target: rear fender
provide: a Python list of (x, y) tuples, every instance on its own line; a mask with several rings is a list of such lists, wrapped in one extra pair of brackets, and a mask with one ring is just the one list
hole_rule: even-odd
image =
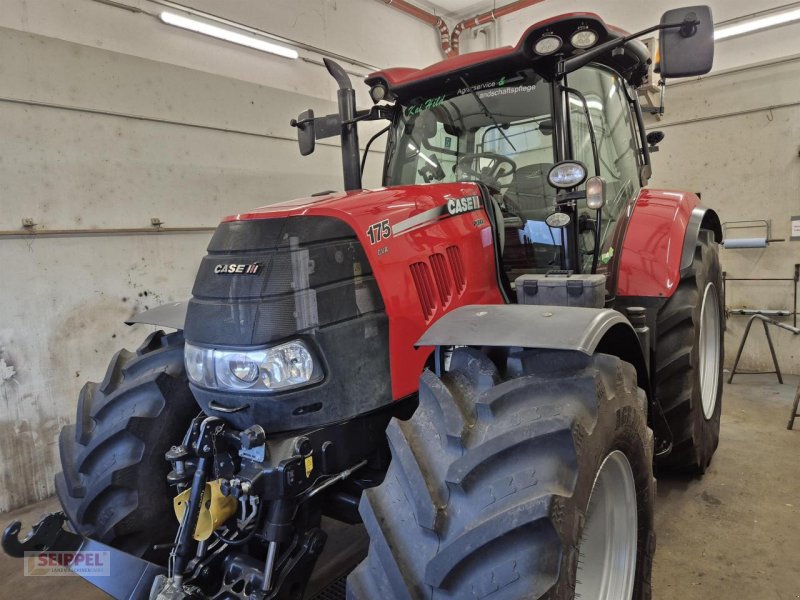
[(643, 189), (638, 197), (626, 232), (620, 259), (618, 281), (616, 295), (624, 296), (667, 298), (673, 295), (682, 277), (689, 275), (700, 228), (712, 229), (718, 242), (723, 238), (719, 217), (714, 211), (700, 206), (698, 196), (689, 192)]
[(575, 307), (520, 305), (471, 305), (456, 309), (446, 314), (430, 327), (417, 342), (417, 346), (473, 346), (537, 348), (554, 350), (577, 351), (590, 355), (599, 352), (613, 355), (633, 365), (637, 372), (638, 385), (650, 395), (648, 368), (636, 333), (627, 318), (615, 310)]

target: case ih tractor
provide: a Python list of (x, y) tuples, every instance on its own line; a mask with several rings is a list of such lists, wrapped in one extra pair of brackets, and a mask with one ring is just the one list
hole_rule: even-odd
[[(151, 333), (136, 352), (119, 351), (101, 383), (87, 383), (79, 397), (76, 423), (65, 428), (59, 441), (63, 468), (55, 483), (64, 511), (44, 518), (24, 540), (16, 522), (2, 536), (9, 554), (46, 550), (109, 551), (111, 576), (82, 575), (116, 598), (184, 599), (349, 598), (361, 600), (451, 598), (627, 600), (649, 598), (654, 543), (654, 468), (703, 473), (713, 456), (719, 437), (723, 323), (719, 218), (691, 193), (647, 188), (652, 147), (661, 136), (646, 135), (636, 92), (652, 60), (638, 37), (659, 30), (661, 78), (706, 74), (712, 65), (713, 28), (710, 10), (703, 6), (668, 11), (659, 25), (631, 36), (588, 13), (562, 15), (530, 26), (516, 46), (453, 57), (424, 69), (390, 68), (367, 77), (375, 107), (359, 111), (345, 70), (330, 61), (326, 65), (339, 84), (339, 114), (318, 118), (309, 110), (294, 121), (303, 155), (313, 151), (315, 139), (341, 135), (345, 190), (274, 204), (225, 219), (211, 239), (189, 301), (148, 311), (132, 320), (178, 330)], [(357, 123), (389, 119), (382, 189), (362, 190)], [(336, 522), (362, 524), (369, 538), (368, 553), (345, 543), (334, 558), (322, 555)], [(335, 581), (316, 596), (313, 582), (323, 570)]]

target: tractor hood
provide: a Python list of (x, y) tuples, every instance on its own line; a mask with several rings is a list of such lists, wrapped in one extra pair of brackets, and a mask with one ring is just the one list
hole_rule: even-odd
[[(193, 393), (208, 414), (222, 416), (239, 428), (255, 422), (272, 432), (294, 430), (338, 421), (374, 410), (403, 395), (390, 368), (390, 340), (410, 348), (441, 308), (434, 304), (421, 305), (409, 266), (419, 259), (420, 248), (431, 246), (431, 233), (443, 227), (456, 228), (468, 237), (476, 252), (492, 243), (491, 233), (475, 183), (423, 185), (328, 194), (271, 205), (224, 219), (214, 234), (199, 268), (186, 313), (185, 338), (192, 346), (230, 351), (269, 348), (299, 339), (311, 352), (324, 376), (303, 387), (284, 391), (226, 389), (211, 381), (208, 386), (192, 384)], [(398, 333), (390, 335), (392, 311), (396, 317)], [(433, 240), (441, 239), (452, 245), (453, 235), (438, 234)], [(367, 379), (359, 373), (374, 374)]]
[(479, 196), (478, 185), (471, 183), (443, 183), (439, 184), (412, 185), (345, 192), (331, 192), (272, 204), (225, 218), (222, 223), (295, 216), (331, 216), (346, 221), (357, 231), (377, 221), (388, 219), (394, 227), (397, 223), (437, 207), (444, 207), (445, 211), (441, 216), (448, 216), (447, 205), (451, 199), (457, 200), (461, 198)]

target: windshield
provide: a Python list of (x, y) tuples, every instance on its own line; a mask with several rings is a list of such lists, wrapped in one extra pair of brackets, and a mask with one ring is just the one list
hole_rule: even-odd
[(503, 77), (487, 82), (468, 82), (464, 79), (460, 88), (437, 97), (420, 99), (403, 107), (394, 127), (394, 145), (388, 164), (386, 185), (393, 185), (480, 180), (494, 191), (505, 191), (535, 167), (553, 164), (552, 126), (550, 119), (550, 87), (537, 74), (531, 72), (512, 78)]
[(554, 210), (556, 191), (546, 181), (547, 174), (554, 161), (550, 85), (532, 70), (511, 78), (504, 77), (484, 82), (462, 80), (459, 88), (436, 97), (419, 99), (404, 106), (395, 122), (386, 175), (386, 185), (400, 185), (464, 181), (479, 181), (486, 185), (504, 216), (504, 262), (507, 272), (518, 270), (527, 272), (557, 268), (560, 254), (560, 230), (548, 228), (543, 219)]
[[(547, 227), (544, 219), (555, 210), (556, 190), (547, 183), (547, 175), (555, 160), (551, 106), (551, 85), (531, 70), (515, 76), (482, 82), (472, 82), (462, 78), (460, 87), (438, 96), (418, 99), (401, 106), (392, 128), (385, 180), (386, 186), (479, 180), (487, 187), (503, 217), (503, 262), (510, 279), (520, 273), (545, 271), (559, 267), (561, 254), (561, 229)], [(590, 175), (601, 174), (607, 182), (607, 202), (600, 227), (600, 271), (613, 254), (612, 241), (624, 208), (639, 188), (638, 174), (641, 164), (626, 86), (618, 75), (604, 68), (587, 66), (570, 75), (568, 100), (569, 154), (586, 165)], [(578, 201), (580, 259), (583, 271), (588, 271), (593, 264), (597, 213)]]

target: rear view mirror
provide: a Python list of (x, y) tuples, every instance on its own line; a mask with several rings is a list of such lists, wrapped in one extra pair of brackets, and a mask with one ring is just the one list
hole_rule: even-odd
[(306, 156), (312, 153), (315, 148), (315, 141), (318, 139), (324, 139), (335, 136), (340, 135), (342, 130), (342, 120), (338, 114), (333, 114), (315, 118), (313, 109), (309, 109), (299, 115), (297, 119), (292, 119), (289, 124), (298, 129), (298, 142), (301, 155)]
[(714, 47), (714, 30), (712, 14), (709, 6), (692, 6), (668, 11), (662, 15), (661, 26), (681, 24), (681, 27), (670, 27), (660, 31), (660, 72), (663, 77), (682, 77), (702, 75), (708, 73), (713, 65)]
[(290, 124), (297, 127), (298, 135), (298, 143), (301, 155), (306, 156), (314, 152), (315, 146), (315, 132), (314, 111), (309, 109), (299, 115), (297, 120), (292, 120)]
[(652, 131), (647, 133), (646, 140), (648, 144), (650, 153), (658, 151), (658, 145), (665, 137), (663, 131)]

